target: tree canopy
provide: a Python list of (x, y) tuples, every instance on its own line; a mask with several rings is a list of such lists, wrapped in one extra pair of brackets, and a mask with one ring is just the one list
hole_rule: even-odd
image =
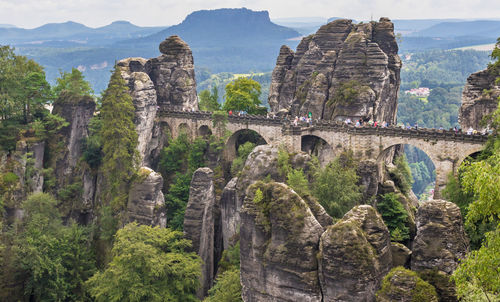
[(100, 135), (103, 143), (102, 152), (103, 152), (102, 169), (106, 181), (105, 200), (109, 204), (116, 210), (120, 210), (124, 207), (126, 202), (127, 186), (131, 177), (135, 173), (138, 158), (138, 154), (136, 149), (138, 142), (138, 137), (136, 132), (134, 123), (135, 111), (129, 91), (125, 81), (121, 76), (119, 69), (115, 67), (110, 80), (108, 87), (104, 92), (102, 100), (102, 107), (100, 112), (102, 123)]
[(265, 114), (267, 110), (266, 108), (261, 106), (261, 102), (259, 98), (261, 93), (261, 88), (259, 83), (251, 79), (243, 77), (241, 77), (226, 85), (225, 90), (223, 110), (228, 111), (245, 111), (250, 114)]
[(182, 232), (169, 230), (171, 229), (146, 226), (140, 226), (132, 222), (117, 232), (112, 251), (113, 258), (105, 270), (94, 275), (86, 283), (92, 296), (98, 301), (112, 302), (117, 301), (177, 301), (182, 302), (197, 301), (195, 293), (199, 283), (199, 277), (201, 273), (201, 261), (195, 253), (189, 253), (185, 251), (191, 245), (189, 241), (183, 238)]

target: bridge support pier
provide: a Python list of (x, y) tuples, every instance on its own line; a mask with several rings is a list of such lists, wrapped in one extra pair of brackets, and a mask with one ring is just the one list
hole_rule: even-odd
[(441, 192), (446, 186), (448, 179), (448, 175), (454, 171), (454, 164), (452, 161), (448, 160), (443, 160), (441, 161), (434, 161), (435, 165), (436, 179), (435, 183), (434, 196), (435, 199), (439, 199), (442, 198)]
[(294, 128), (295, 127), (290, 127), (282, 130), (282, 137), (283, 141), (282, 141), (290, 153), (299, 152), (301, 151), (302, 135), (302, 133), (300, 127)]

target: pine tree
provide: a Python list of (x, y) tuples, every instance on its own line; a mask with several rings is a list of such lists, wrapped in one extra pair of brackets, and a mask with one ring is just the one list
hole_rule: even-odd
[(138, 154), (136, 150), (138, 142), (138, 137), (133, 120), (135, 115), (135, 111), (129, 91), (125, 81), (121, 76), (119, 70), (115, 67), (108, 86), (103, 95), (102, 102), (102, 107), (100, 112), (102, 121), (101, 135), (103, 143), (103, 153), (102, 170), (106, 183), (104, 193), (104, 202), (111, 205), (114, 211), (118, 211), (124, 208), (126, 204), (127, 192), (127, 185), (136, 169)]

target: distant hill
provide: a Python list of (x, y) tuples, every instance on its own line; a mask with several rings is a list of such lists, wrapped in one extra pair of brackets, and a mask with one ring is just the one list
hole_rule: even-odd
[(445, 22), (442, 22), (429, 27), (412, 34), (410, 36), (429, 37), (460, 37), (464, 36), (483, 37), (500, 37), (500, 21), (476, 20), (478, 21)]
[(164, 29), (166, 27), (140, 27), (132, 24), (126, 21), (118, 21), (106, 26), (98, 28), (91, 28), (79, 23), (70, 21), (63, 23), (50, 23), (33, 29), (13, 28), (0, 28), (0, 44), (8, 44), (12, 45), (23, 44), (41, 44), (53, 41), (66, 41), (73, 42), (78, 41), (86, 44), (95, 45), (110, 44), (122, 39), (132, 38), (146, 36)]
[(15, 25), (7, 24), (0, 24), (0, 28), (16, 28), (16, 27)]

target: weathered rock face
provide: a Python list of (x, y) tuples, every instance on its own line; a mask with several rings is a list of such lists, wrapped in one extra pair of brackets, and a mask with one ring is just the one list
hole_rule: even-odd
[(192, 248), (201, 258), (203, 262), (202, 264), (201, 287), (196, 294), (201, 300), (207, 293), (209, 288), (213, 285), (214, 271), (214, 241), (215, 217), (214, 213), (216, 206), (215, 190), (213, 180), (213, 171), (209, 168), (199, 168), (194, 172), (189, 193), (189, 200), (186, 209), (184, 219), (184, 228), (185, 238), (192, 240)]
[[(280, 182), (284, 182), (285, 178), (279, 174), (277, 160), (279, 147), (272, 145), (262, 145), (256, 147), (249, 155), (240, 176), (230, 181), (225, 187), (221, 198), (222, 218), (222, 223), (224, 242), (224, 247), (227, 248), (230, 239), (236, 234), (240, 221), (239, 213), (245, 197), (247, 188), (252, 184), (267, 177), (272, 180)], [(313, 213), (323, 226), (330, 225), (332, 221), (321, 205), (312, 199), (308, 201)], [(302, 151), (293, 155), (290, 159), (290, 163), (293, 168), (297, 169), (301, 168), (306, 172), (308, 168), (308, 163), (312, 157)]]
[(146, 73), (148, 73), (156, 88), (157, 98), (159, 106), (172, 106), (189, 109), (198, 107), (197, 101), (196, 84), (194, 70), (194, 63), (191, 50), (187, 44), (179, 37), (174, 35), (168, 38), (160, 44), (159, 48), (162, 55), (157, 58), (150, 59), (145, 66)]
[(285, 184), (272, 182), (266, 184), (260, 182), (250, 186), (241, 212), (240, 249), (242, 295), (243, 301), (322, 301), (322, 297), (318, 277), (318, 265), (316, 256), (318, 251), (318, 242), (323, 230), (305, 202)]
[(401, 266), (406, 268), (410, 268), (410, 264), (411, 250), (409, 249), (404, 245), (400, 243), (395, 242), (391, 242), (391, 251), (393, 262), (393, 267), (396, 267)]
[(411, 264), (412, 270), (419, 271), (428, 269), (433, 270), (438, 270), (450, 274), (456, 269), (460, 259), (464, 258), (468, 250), (469, 242), (464, 230), (460, 209), (453, 203), (442, 200), (434, 200), (422, 203), (416, 214), (417, 232), (413, 242)]
[(133, 101), (135, 109), (135, 118), (134, 122), (136, 126), (136, 131), (138, 135), (138, 144), (137, 148), (143, 165), (150, 166), (150, 158), (146, 154), (148, 147), (153, 135), (153, 130), (155, 119), (157, 112), (157, 99), (155, 87), (148, 74), (144, 72), (144, 66), (147, 61), (141, 58), (128, 58), (118, 62), (117, 65), (120, 68), (122, 77), (127, 81)]
[(495, 84), (496, 76), (487, 69), (471, 74), (468, 78), (462, 96), (462, 104), (459, 111), (459, 120), (461, 128), (465, 130), (472, 128), (476, 130), (481, 131), (487, 127), (480, 124), (481, 120), (487, 115), (492, 113), (498, 107), (498, 96), (500, 96), (500, 85)]
[[(269, 102), (272, 112), (286, 112), (293, 116), (312, 112), (313, 118), (342, 120), (346, 118), (395, 122), (397, 102), (397, 94), (399, 89), (401, 61), (397, 54), (398, 50), (392, 22), (386, 18), (381, 18), (379, 22), (372, 22), (365, 24), (353, 24), (351, 20), (336, 20), (321, 27), (315, 34), (302, 39), (295, 54), (289, 47), (283, 46), (278, 57), (276, 66), (273, 72), (269, 95)], [(342, 97), (350, 87), (359, 92), (349, 98)]]
[(417, 301), (426, 302), (438, 302), (436, 291), (433, 286), (421, 279), (416, 273), (401, 267), (396, 267), (388, 273), (386, 277), (384, 277), (383, 284), (381, 290), (377, 292), (376, 301), (379, 302), (394, 302), (392, 301), (407, 302)]
[(132, 184), (129, 193), (127, 208), (128, 220), (137, 222), (145, 225), (166, 227), (166, 219), (164, 209), (164, 196), (161, 190), (163, 185), (163, 179), (160, 174), (146, 167), (142, 167), (139, 172), (140, 176), (140, 179)]
[(147, 60), (142, 58), (129, 58), (121, 60), (117, 64), (123, 78), (127, 81), (135, 108), (135, 123), (138, 136), (138, 150), (142, 161), (141, 165), (156, 168), (160, 152), (167, 140), (167, 130), (165, 125), (155, 120), (158, 110), (163, 107), (181, 109), (198, 108), (193, 60), (192, 53), (188, 45), (177, 36), (171, 36), (160, 44), (160, 50), (162, 54), (160, 57)]
[(61, 183), (68, 183), (64, 181), (73, 176), (76, 165), (82, 154), (82, 143), (84, 138), (88, 137), (88, 125), (94, 113), (96, 105), (95, 101), (90, 97), (86, 96), (82, 97), (74, 97), (62, 95), (59, 99), (54, 102), (53, 113), (62, 117), (70, 124), (61, 130), (61, 134), (65, 143), (65, 148), (62, 150), (58, 150), (56, 154), (50, 155), (57, 158), (55, 164), (54, 172), (57, 180)]
[(374, 208), (368, 205), (363, 205), (355, 207), (344, 216), (342, 220), (327, 229), (320, 238), (319, 275), (324, 301), (375, 301), (375, 292), (379, 286), (383, 277), (387, 274), (392, 267), (392, 258), (389, 232), (381, 217)]

